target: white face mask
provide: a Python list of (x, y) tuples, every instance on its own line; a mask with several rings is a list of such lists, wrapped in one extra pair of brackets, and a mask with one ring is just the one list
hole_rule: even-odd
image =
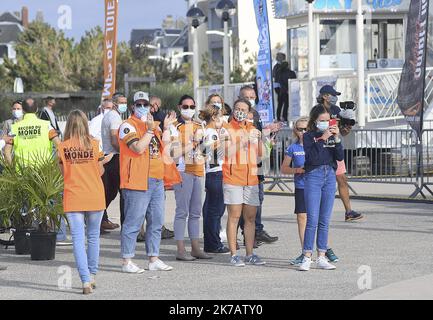
[(21, 119), (23, 116), (23, 110), (13, 110), (13, 115), (15, 119)]
[(193, 118), (195, 114), (195, 110), (189, 109), (185, 109), (187, 110), (182, 109), (181, 112), (181, 114), (185, 119), (189, 120)]
[(255, 99), (254, 101), (253, 99), (248, 101), (250, 102), (252, 108), (254, 108), (256, 105)]

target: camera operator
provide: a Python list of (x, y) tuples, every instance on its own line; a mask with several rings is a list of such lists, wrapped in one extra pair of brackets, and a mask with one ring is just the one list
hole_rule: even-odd
[[(344, 110), (337, 106), (338, 97), (342, 94), (329, 85), (325, 85), (320, 90), (320, 94), (317, 101), (325, 106), (331, 114), (331, 118), (337, 119), (339, 123), (340, 132), (342, 136), (346, 136), (350, 133), (355, 122), (354, 103), (349, 102), (344, 104), (345, 108)], [(336, 173), (338, 185), (339, 194), (346, 210), (345, 217), (346, 222), (359, 220), (363, 218), (363, 215), (352, 210), (349, 195), (349, 187), (347, 182), (345, 161), (338, 161), (338, 168)]]

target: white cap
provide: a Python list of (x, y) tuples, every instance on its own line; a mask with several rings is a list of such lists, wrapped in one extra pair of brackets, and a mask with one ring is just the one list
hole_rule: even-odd
[(139, 100), (144, 100), (149, 101), (149, 94), (145, 92), (139, 91), (134, 94), (134, 103)]

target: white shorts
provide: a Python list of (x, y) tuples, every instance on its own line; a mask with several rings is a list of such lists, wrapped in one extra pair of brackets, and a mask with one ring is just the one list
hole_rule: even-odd
[(239, 205), (244, 204), (257, 207), (260, 206), (259, 191), (259, 185), (251, 186), (239, 186), (224, 184), (223, 188), (224, 192), (224, 203), (227, 205)]

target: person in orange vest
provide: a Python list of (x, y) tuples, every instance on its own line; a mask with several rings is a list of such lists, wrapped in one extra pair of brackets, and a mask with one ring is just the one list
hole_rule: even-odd
[[(260, 206), (259, 194), (258, 163), (258, 157), (261, 157), (263, 149), (261, 139), (261, 134), (248, 119), (248, 115), (251, 111), (251, 105), (248, 100), (240, 99), (235, 102), (233, 112), (233, 118), (228, 125), (229, 138), (226, 142), (226, 151), (223, 165), (224, 201), (228, 209), (227, 236), (231, 257), (230, 263), (234, 266), (239, 267), (243, 267), (246, 263), (254, 265), (262, 265), (266, 264), (253, 251), (255, 235), (255, 220), (258, 206)], [(237, 233), (239, 220), (242, 214), (245, 221), (244, 233), (246, 249), (246, 256), (244, 261), (238, 256), (236, 247)]]
[[(82, 281), (84, 294), (90, 294), (96, 286), (95, 277), (98, 270), (100, 243), (100, 227), (104, 211), (106, 207), (103, 183), (101, 177), (104, 171), (103, 164), (111, 160), (112, 154), (104, 157), (98, 141), (89, 135), (88, 122), (86, 115), (81, 110), (74, 110), (69, 114), (64, 135), (64, 141), (59, 144), (58, 151), (60, 168), (64, 179), (64, 190), (63, 207), (70, 226), (73, 242), (73, 249), (77, 267)], [(87, 251), (86, 248), (86, 232), (87, 234)]]
[[(201, 250), (199, 242), (200, 234), (200, 220), (202, 209), (202, 199), (204, 168), (205, 159), (200, 148), (201, 143), (203, 142), (204, 128), (199, 124), (194, 121), (197, 107), (195, 101), (192, 97), (186, 95), (181, 97), (178, 106), (180, 114), (172, 136), (177, 137), (180, 148), (181, 154), (178, 160), (178, 169), (182, 177), (182, 183), (173, 186), (175, 192), (176, 206), (176, 210), (174, 222), (174, 230), (177, 247), (176, 259), (182, 261), (192, 261), (196, 259), (210, 259), (211, 257)], [(188, 218), (188, 232), (191, 243), (191, 256), (187, 256), (185, 247), (184, 238), (186, 223)]]
[[(144, 92), (137, 92), (134, 97), (133, 115), (120, 125), (118, 137), (120, 149), (120, 186), (124, 199), (125, 220), (122, 226), (121, 237), (121, 254), (123, 259), (122, 272), (129, 273), (143, 273), (144, 270), (131, 261), (135, 255), (136, 239), (143, 223), (146, 218), (146, 252), (149, 259), (148, 270), (153, 271), (169, 271), (174, 269), (159, 259), (160, 241), (165, 209), (164, 181), (166, 166), (164, 143), (170, 144), (170, 132), (168, 128), (177, 120), (174, 113), (167, 115), (164, 121), (164, 132), (160, 130), (159, 123), (154, 121), (150, 112), (149, 95)], [(169, 177), (177, 172), (168, 172)]]

